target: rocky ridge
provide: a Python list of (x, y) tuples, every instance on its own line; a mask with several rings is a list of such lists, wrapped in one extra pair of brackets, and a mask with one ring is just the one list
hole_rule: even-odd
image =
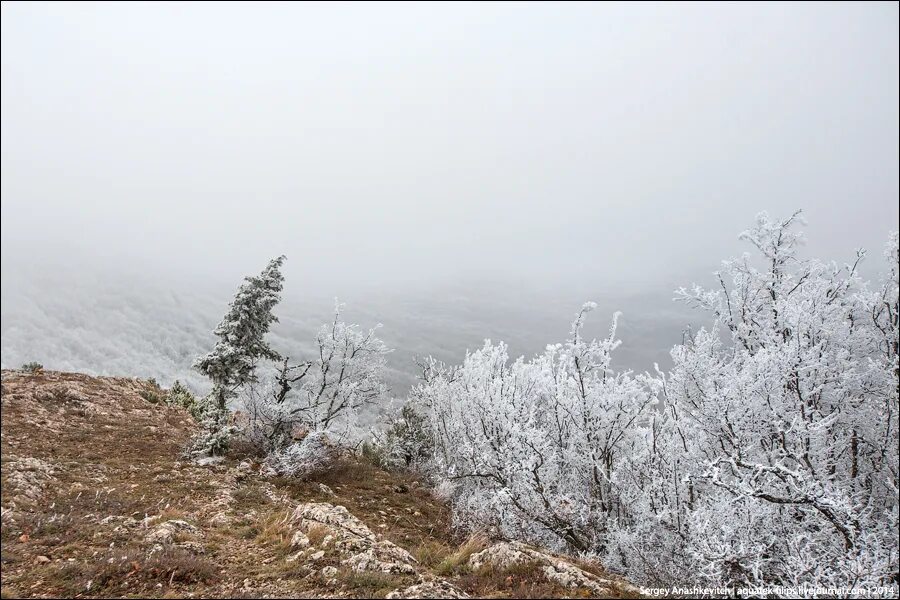
[(593, 564), (567, 559), (521, 543), (467, 536), (453, 529), (448, 507), (414, 476), (387, 473), (364, 461), (345, 459), (315, 481), (266, 476), (261, 460), (239, 454), (198, 464), (183, 460), (181, 452), (197, 427), (186, 411), (161, 403), (163, 390), (150, 381), (41, 371), (2, 371), (2, 589), (4, 597), (101, 597), (105, 596), (190, 597), (336, 597), (441, 598), (545, 596), (615, 597), (636, 596), (637, 590)]

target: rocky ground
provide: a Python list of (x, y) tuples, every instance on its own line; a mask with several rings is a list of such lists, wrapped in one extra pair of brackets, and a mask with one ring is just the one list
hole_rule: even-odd
[(185, 460), (180, 453), (197, 427), (187, 412), (160, 402), (163, 391), (150, 381), (43, 371), (2, 371), (2, 597), (391, 597), (635, 597), (635, 589), (593, 564), (555, 556), (523, 544), (462, 535), (451, 528), (449, 510), (415, 477), (386, 472), (360, 459), (346, 458), (312, 482), (262, 476), (259, 463), (235, 450), (232, 456), (202, 465)]

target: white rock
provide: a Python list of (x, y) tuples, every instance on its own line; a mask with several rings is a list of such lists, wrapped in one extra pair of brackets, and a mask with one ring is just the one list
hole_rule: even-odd
[(304, 537), (294, 536), (300, 543), (315, 528), (324, 528), (325, 532), (322, 545), (332, 547), (347, 556), (342, 562), (356, 572), (369, 571), (388, 573), (416, 573), (417, 561), (405, 550), (387, 540), (378, 540), (377, 536), (361, 521), (351, 514), (345, 507), (324, 503), (308, 503), (297, 506), (290, 521)]
[(210, 525), (217, 526), (222, 526), (227, 525), (231, 523), (231, 518), (224, 512), (218, 512), (209, 519)]
[(395, 590), (387, 595), (386, 598), (393, 599), (437, 598), (446, 599), (462, 599), (469, 598), (469, 596), (445, 580), (438, 579), (436, 580), (426, 581), (401, 589)]
[(145, 541), (149, 543), (168, 544), (172, 544), (176, 534), (200, 535), (200, 531), (194, 526), (182, 520), (176, 519), (172, 519), (158, 525), (145, 537)]
[(12, 457), (3, 465), (4, 475), (6, 475), (13, 492), (12, 497), (17, 500), (29, 502), (39, 501), (44, 489), (54, 480), (54, 474), (57, 470), (55, 465), (46, 461), (32, 457), (19, 458)]
[(175, 544), (175, 547), (183, 549), (197, 555), (201, 554), (205, 554), (205, 547), (201, 543), (194, 541), (186, 541)]
[(347, 565), (354, 571), (358, 572), (371, 571), (385, 573), (400, 573), (415, 574), (417, 561), (404, 549), (386, 540), (382, 540), (375, 543), (363, 551), (355, 554), (341, 563)]
[(317, 526), (323, 527), (338, 541), (350, 545), (366, 540), (374, 542), (376, 538), (374, 533), (363, 523), (349, 512), (345, 507), (326, 503), (307, 503), (297, 506), (290, 520), (304, 533)]

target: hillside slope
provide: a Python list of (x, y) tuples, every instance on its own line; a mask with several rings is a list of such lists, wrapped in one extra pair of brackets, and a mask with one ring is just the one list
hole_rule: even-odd
[(261, 477), (258, 463), (235, 456), (202, 466), (183, 460), (181, 450), (197, 426), (185, 411), (158, 403), (161, 391), (150, 381), (42, 371), (31, 373), (2, 371), (2, 597), (98, 597), (121, 596), (188, 597), (618, 597), (635, 595), (635, 588), (605, 573), (596, 565), (563, 559), (521, 544), (491, 541), (481, 536), (465, 538), (451, 530), (449, 509), (413, 477), (389, 473), (350, 457), (314, 482)]

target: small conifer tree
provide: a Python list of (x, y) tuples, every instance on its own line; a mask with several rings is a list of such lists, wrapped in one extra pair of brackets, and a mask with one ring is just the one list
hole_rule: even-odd
[(256, 366), (260, 359), (278, 360), (280, 355), (269, 346), (265, 338), (271, 326), (278, 318), (271, 312), (281, 298), (280, 294), (283, 288), (283, 276), (280, 270), (286, 256), (279, 256), (271, 261), (258, 276), (247, 277), (238, 290), (225, 315), (214, 331), (218, 339), (212, 351), (196, 360), (193, 366), (212, 381), (213, 387), (204, 405), (203, 418), (206, 438), (218, 440), (212, 445), (198, 441), (199, 450), (215, 454), (223, 452), (226, 446), (228, 424), (227, 413), (227, 403), (241, 386), (256, 381)]

